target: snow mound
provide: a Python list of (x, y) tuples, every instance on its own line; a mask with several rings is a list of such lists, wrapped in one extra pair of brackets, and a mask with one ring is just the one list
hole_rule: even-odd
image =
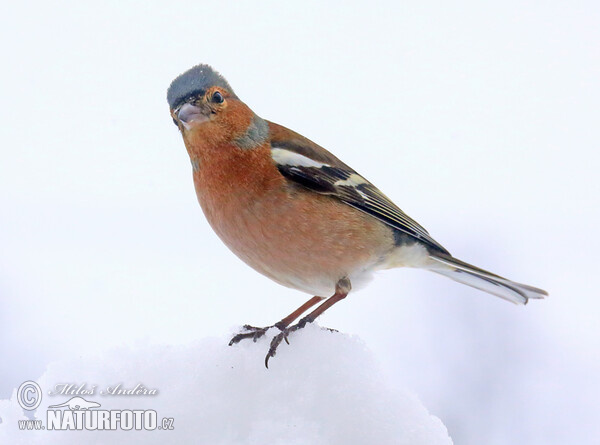
[[(302, 331), (290, 335), (290, 345), (282, 344), (266, 370), (263, 361), (272, 335), (255, 342), (247, 341), (228, 348), (226, 338), (207, 338), (186, 346), (149, 346), (112, 350), (100, 356), (73, 359), (50, 364), (42, 377), (36, 380), (43, 392), (42, 401), (34, 415), (46, 424), (47, 407), (65, 402), (75, 395), (48, 394), (62, 384), (84, 385), (88, 391), (94, 387), (94, 393), (82, 395), (86, 400), (101, 403), (101, 410), (156, 410), (159, 426), (163, 417), (173, 418), (173, 430), (131, 431), (19, 431), (19, 420), (27, 419), (18, 404), (16, 388), (10, 400), (0, 400), (0, 443), (23, 444), (137, 443), (150, 444), (178, 443), (211, 444), (333, 445), (364, 444), (452, 444), (442, 421), (430, 414), (416, 397), (407, 392), (396, 390), (384, 376), (375, 359), (358, 338), (309, 326)], [(139, 384), (148, 389), (158, 389), (157, 395), (108, 395), (100, 393), (118, 384), (129, 389)]]

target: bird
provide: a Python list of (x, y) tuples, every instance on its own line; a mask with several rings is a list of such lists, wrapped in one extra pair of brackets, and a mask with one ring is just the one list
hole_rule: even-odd
[(283, 340), (287, 343), (290, 334), (315, 321), (321, 314), (355, 290), (369, 282), (375, 271), (403, 267), (426, 269), (517, 304), (526, 304), (528, 300), (544, 298), (549, 294), (542, 289), (512, 281), (455, 258), (418, 223), (404, 212), (368, 180), (324, 148), (296, 132), (260, 117), (239, 98), (225, 78), (208, 64), (198, 64), (176, 77), (166, 91), (171, 118), (179, 130), (191, 162), (193, 180), (198, 201), (209, 224), (226, 246), (249, 266), (279, 284), (312, 295), (308, 301), (275, 324), (265, 327), (246, 325), (228, 344), (233, 345), (245, 339), (257, 340), (271, 328), (278, 328), (279, 333), (272, 338), (265, 360), (266, 368)]

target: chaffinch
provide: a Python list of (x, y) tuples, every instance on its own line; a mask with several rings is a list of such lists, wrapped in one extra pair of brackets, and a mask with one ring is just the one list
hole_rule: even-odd
[[(248, 265), (278, 283), (313, 295), (305, 304), (274, 325), (282, 331), (272, 339), (264, 365), (275, 355), (278, 346), (290, 333), (312, 322), (328, 308), (368, 281), (376, 270), (403, 267), (423, 268), (518, 304), (526, 304), (529, 298), (542, 298), (548, 294), (544, 290), (514, 282), (456, 259), (420, 225), (406, 214), (371, 183), (328, 151), (298, 133), (259, 117), (238, 97), (225, 79), (208, 65), (198, 65), (177, 77), (170, 85), (167, 96), (172, 118), (181, 133), (192, 164), (194, 183), (199, 203), (210, 225), (225, 244)], [(232, 338), (230, 345), (246, 338), (258, 339), (272, 326), (261, 328), (246, 325), (243, 332)], [(295, 324), (291, 323), (319, 302), (319, 306)]]

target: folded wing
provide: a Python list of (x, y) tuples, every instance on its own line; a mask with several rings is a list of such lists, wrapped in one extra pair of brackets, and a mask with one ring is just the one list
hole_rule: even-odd
[(374, 217), (393, 228), (411, 236), (427, 245), (436, 251), (448, 253), (446, 249), (433, 239), (425, 229), (405, 213), (371, 183), (328, 151), (298, 134), (278, 125), (270, 123), (271, 135), (271, 153), (274, 162), (283, 176), (317, 193), (329, 195), (338, 199), (348, 205), (353, 207)]

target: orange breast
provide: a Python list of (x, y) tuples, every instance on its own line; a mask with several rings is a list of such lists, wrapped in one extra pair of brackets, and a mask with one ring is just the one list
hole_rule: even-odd
[(316, 295), (327, 296), (333, 294), (336, 282), (343, 277), (361, 279), (393, 249), (393, 238), (391, 230), (381, 222), (328, 196), (318, 194), (288, 182), (278, 171), (271, 159), (269, 145), (251, 150), (243, 150), (230, 146), (202, 153), (199, 159), (199, 167), (194, 174), (194, 181), (199, 202), (211, 226), (223, 241), (235, 254), (252, 267), (280, 284)]

